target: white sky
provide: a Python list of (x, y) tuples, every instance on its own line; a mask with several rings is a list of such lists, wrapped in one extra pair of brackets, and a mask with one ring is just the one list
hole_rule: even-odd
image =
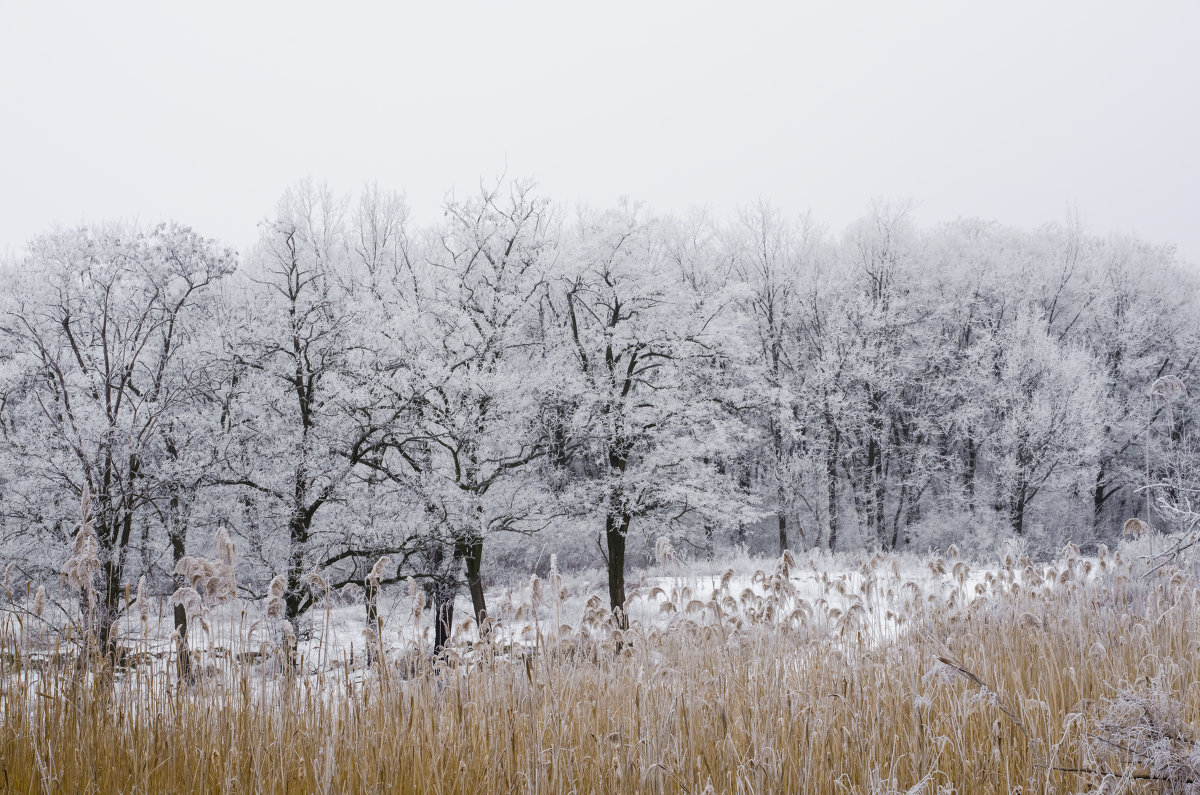
[(172, 217), (244, 250), (286, 186), (308, 174), (346, 192), (369, 180), (406, 192), (419, 220), (433, 220), (447, 189), (471, 190), (482, 176), (532, 176), (553, 199), (608, 204), (625, 194), (665, 211), (706, 203), (723, 212), (763, 196), (791, 214), (810, 209), (838, 231), (876, 196), (913, 197), (923, 223), (973, 215), (1027, 227), (1064, 218), (1073, 204), (1092, 232), (1123, 231), (1178, 245), (1185, 258), (1200, 262), (1198, 122), (1200, 118), (1200, 1), (972, 2), (605, 2), (586, 5), (568, 2), (232, 3), (0, 1), (0, 254), (51, 226), (120, 218), (150, 223)]

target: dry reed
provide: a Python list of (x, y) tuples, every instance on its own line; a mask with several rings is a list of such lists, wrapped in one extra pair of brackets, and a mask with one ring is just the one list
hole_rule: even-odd
[[(621, 633), (596, 599), (575, 628), (559, 625), (562, 589), (556, 566), (548, 593), (534, 580), (532, 599), (498, 614), (484, 641), (466, 632), (436, 661), (412, 645), (388, 653), (368, 672), (343, 649), (334, 661), (300, 658), (294, 671), (278, 650), (291, 642), (269, 621), (250, 623), (259, 609), (235, 603), (190, 641), (199, 673), (189, 682), (175, 679), (170, 647), (154, 643), (143, 621), (118, 669), (77, 667), (70, 629), (50, 633), (37, 611), (13, 607), (0, 624), (0, 790), (15, 792), (478, 793), (483, 792), (732, 793), (1185, 791), (1193, 775), (1200, 669), (1195, 647), (1198, 590), (1190, 562), (1150, 568), (1106, 552), (1089, 561), (1073, 551), (1049, 568), (1012, 555), (969, 590), (966, 566), (933, 561), (934, 581), (905, 580), (894, 560), (879, 556), (840, 578), (802, 571), (790, 555), (739, 595), (730, 574), (705, 584), (683, 579), (642, 596), (660, 617)], [(535, 636), (520, 644), (517, 614), (536, 624)], [(821, 588), (821, 597), (806, 600), (796, 586), (806, 577)]]

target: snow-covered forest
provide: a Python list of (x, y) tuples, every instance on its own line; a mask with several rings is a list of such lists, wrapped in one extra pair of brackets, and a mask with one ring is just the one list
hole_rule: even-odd
[(600, 210), (558, 206), (526, 182), (502, 182), (448, 201), (438, 224), (415, 225), (401, 196), (371, 186), (353, 197), (304, 181), (284, 193), (252, 250), (238, 253), (183, 226), (98, 226), (47, 232), (4, 266), (0, 325), (0, 549), (26, 578), (49, 581), (73, 553), (83, 498), (94, 525), (106, 619), (115, 621), (121, 589), (143, 576), (151, 592), (166, 595), (187, 583), (176, 567), (224, 530), (238, 543), (242, 595), (259, 598), (282, 575), (287, 617), (302, 617), (315, 601), (314, 569), (334, 588), (416, 578), (439, 609), (468, 593), (476, 620), (486, 616), (486, 586), (548, 569), (552, 554), (564, 570), (607, 567), (610, 606), (625, 604), (627, 572), (649, 564), (662, 537), (683, 557), (701, 562), (743, 547), (750, 553), (943, 549), (952, 543), (981, 556), (1018, 537), (1032, 550), (1113, 543), (1131, 516), (1168, 529), (1197, 448), (1190, 384), (1200, 333), (1194, 274), (1166, 247), (1088, 232), (1073, 218), (1028, 231), (972, 220), (921, 228), (903, 203), (877, 202), (844, 231), (785, 215), (764, 202), (731, 216), (658, 214), (631, 202)]
[(5, 3), (0, 17), (0, 793), (553, 795), (1144, 795), (1200, 792), (1200, 232), (1196, 212), (1200, 2), (1118, 3), (605, 3), (534, 3)]
[(798, 792), (1189, 791), (1196, 780), (1194, 609), (1200, 604), (1193, 373), (1200, 335), (1195, 271), (1168, 247), (1088, 231), (1074, 218), (1028, 231), (975, 220), (921, 227), (906, 204), (877, 202), (843, 231), (759, 203), (731, 216), (657, 214), (630, 201), (602, 210), (557, 205), (528, 182), (501, 181), (447, 202), (437, 224), (417, 224), (400, 195), (370, 187), (351, 197), (307, 181), (286, 190), (252, 250), (238, 252), (177, 223), (141, 229), (117, 224), (49, 231), (4, 264), (0, 313), (0, 777), (12, 791), (347, 792)]

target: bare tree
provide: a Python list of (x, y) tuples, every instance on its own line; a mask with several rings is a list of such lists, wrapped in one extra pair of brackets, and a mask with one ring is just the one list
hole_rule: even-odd
[(388, 337), (374, 333), (373, 313), (380, 308), (352, 257), (346, 233), (345, 203), (326, 189), (305, 182), (285, 194), (245, 277), (251, 284), (243, 299), (244, 323), (232, 343), (231, 355), (247, 385), (230, 407), (234, 440), (218, 485), (239, 489), (244, 499), (263, 504), (268, 519), (241, 529), (261, 548), (278, 544), (277, 553), (264, 553), (263, 558), (282, 558), (287, 584), (284, 600), (286, 617), (293, 622), (318, 596), (304, 587), (307, 567), (354, 566), (342, 579), (363, 584), (362, 569), (371, 567), (381, 555), (390, 555), (400, 564), (412, 551), (398, 520), (383, 534), (357, 517), (352, 502), (378, 501), (377, 486), (390, 484), (370, 480), (368, 464), (379, 461), (408, 415), (408, 404), (395, 402), (396, 393), (388, 381), (398, 370)]
[(733, 297), (722, 291), (710, 296), (698, 295), (684, 284), (666, 256), (659, 233), (634, 206), (626, 206), (615, 212), (581, 216), (562, 276), (549, 297), (551, 316), (558, 321), (573, 371), (561, 373), (575, 395), (570, 402), (579, 416), (575, 423), (587, 437), (583, 454), (592, 461), (586, 502), (602, 510), (610, 606), (625, 625), (626, 540), (635, 518), (681, 519), (699, 504), (698, 495), (728, 476), (717, 469), (712, 444), (719, 445), (722, 433), (693, 436), (692, 429), (708, 423), (721, 424), (714, 402), (694, 391), (693, 366), (710, 367), (722, 354)]
[[(36, 420), (22, 446), (24, 454), (36, 461), (40, 476), (76, 497), (90, 493), (90, 509), (100, 551), (101, 577), (96, 628), (101, 648), (112, 652), (121, 589), (138, 516), (168, 500), (179, 480), (171, 465), (171, 422), (205, 387), (206, 373), (184, 355), (193, 320), (191, 310), (207, 287), (234, 270), (234, 254), (184, 227), (164, 225), (146, 234), (120, 229), (79, 229), (34, 240), (22, 268), (26, 276), (3, 319), (0, 334), (16, 351), (26, 376), (21, 397), (33, 411), (25, 416)], [(186, 616), (176, 613), (176, 624), (186, 633)]]

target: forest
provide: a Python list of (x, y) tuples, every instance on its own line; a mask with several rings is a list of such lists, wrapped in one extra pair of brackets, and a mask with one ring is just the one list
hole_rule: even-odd
[(465, 198), (448, 197), (438, 223), (417, 225), (401, 196), (370, 185), (351, 197), (306, 180), (286, 190), (251, 251), (238, 252), (181, 224), (113, 224), (47, 231), (2, 265), (0, 348), (0, 780), (9, 792), (606, 792), (703, 793), (1193, 792), (1200, 777), (1194, 617), (1200, 598), (1197, 434), (1190, 386), (1200, 334), (1195, 271), (1167, 246), (1086, 231), (1077, 217), (1028, 231), (972, 219), (921, 227), (910, 203), (879, 201), (841, 232), (762, 202), (733, 214), (659, 214), (628, 200), (603, 210), (557, 205), (527, 181), (488, 182)]
[(1194, 464), (1196, 439), (1188, 390), (1200, 333), (1193, 273), (1167, 248), (1126, 237), (1090, 235), (1075, 218), (1029, 231), (971, 219), (920, 229), (908, 204), (880, 201), (838, 235), (808, 216), (789, 218), (765, 202), (723, 219), (703, 211), (661, 216), (629, 201), (604, 210), (558, 207), (526, 181), (501, 181), (447, 202), (438, 224), (415, 226), (400, 195), (371, 186), (351, 197), (306, 180), (285, 191), (253, 250), (240, 254), (177, 223), (142, 229), (116, 225), (50, 231), (4, 265), (0, 315), (0, 548), (21, 573), (38, 582), (61, 570), (77, 545), (81, 497), (94, 531), (106, 623), (116, 620), (120, 590), (140, 578), (161, 595), (186, 584), (178, 565), (224, 530), (242, 549), (239, 576), (247, 596), (265, 596), (268, 581), (282, 575), (287, 618), (294, 620), (315, 604), (306, 574), (319, 571), (335, 587), (362, 585), (383, 556), (378, 585), (416, 578), (442, 610), (465, 588), (477, 621), (486, 617), (485, 584), (546, 569), (552, 553), (563, 568), (606, 567), (611, 607), (624, 604), (626, 571), (651, 562), (658, 538), (697, 561), (739, 546), (751, 552), (945, 549), (952, 542), (983, 555), (1014, 536), (1037, 550), (1115, 542), (1129, 517), (1165, 523)]

